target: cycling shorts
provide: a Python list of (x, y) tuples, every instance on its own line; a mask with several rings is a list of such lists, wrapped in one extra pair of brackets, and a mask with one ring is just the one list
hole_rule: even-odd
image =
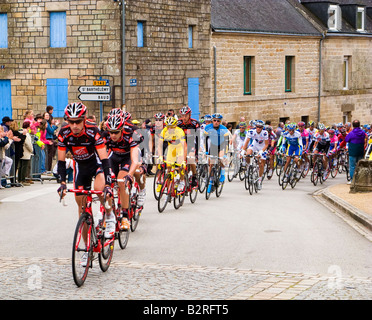
[(329, 149), (329, 144), (323, 145), (318, 143), (317, 148), (316, 146), (316, 150), (320, 153), (324, 153), (327, 154), (327, 153)]
[(300, 156), (302, 153), (302, 147), (300, 145), (294, 146), (290, 145), (287, 149), (287, 151), (286, 155), (291, 156)]
[[(259, 153), (262, 149), (263, 149), (264, 145), (263, 143), (261, 146), (257, 144), (251, 144), (248, 148), (248, 150), (253, 150), (251, 151)], [(267, 152), (266, 152), (262, 154), (261, 157), (262, 160), (266, 160), (267, 156)]]
[(118, 176), (119, 171), (124, 171), (129, 172), (129, 171), (131, 164), (131, 159), (130, 154), (128, 154), (125, 156), (118, 156), (113, 154), (110, 156), (111, 166), (111, 167), (116, 177)]
[[(76, 161), (74, 163), (74, 189), (91, 190), (92, 179), (96, 177), (98, 174), (103, 173), (102, 163), (97, 162), (95, 158), (94, 161), (80, 162), (80, 163)], [(78, 195), (80, 194), (75, 194)]]
[(166, 151), (166, 155), (165, 157), (166, 161), (171, 162), (178, 162), (179, 157), (182, 157), (182, 161), (183, 161), (184, 155), (184, 149), (182, 145), (181, 144), (177, 145), (173, 145), (169, 144)]

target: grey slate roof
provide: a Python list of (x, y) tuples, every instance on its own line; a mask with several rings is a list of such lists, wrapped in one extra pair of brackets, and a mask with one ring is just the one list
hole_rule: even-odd
[(211, 0), (212, 7), (211, 10), (211, 23), (213, 31), (221, 31), (225, 30), (234, 31), (244, 31), (249, 32), (287, 34), (316, 35), (320, 35), (319, 31), (295, 8), (292, 6), (288, 0)]

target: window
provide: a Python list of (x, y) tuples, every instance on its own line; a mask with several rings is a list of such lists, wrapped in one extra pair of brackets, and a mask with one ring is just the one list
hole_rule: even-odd
[(137, 24), (137, 47), (145, 47), (146, 45), (145, 40), (145, 36), (146, 22), (144, 21), (138, 21)]
[(294, 56), (286, 56), (285, 59), (285, 92), (291, 92), (293, 91), (294, 67)]
[(54, 110), (53, 117), (63, 117), (65, 108), (68, 103), (68, 79), (62, 79), (56, 78), (58, 79), (47, 79), (47, 105), (54, 106)]
[(252, 82), (253, 82), (252, 78), (253, 72), (252, 73), (253, 67), (254, 57), (250, 56), (245, 56), (244, 59), (244, 95), (251, 95), (252, 93)]
[(349, 71), (350, 57), (346, 56), (344, 57), (343, 66), (343, 88), (344, 90), (348, 90), (349, 88)]
[(50, 12), (50, 47), (56, 48), (59, 47), (66, 47), (67, 43), (66, 38), (66, 12)]
[(339, 28), (340, 20), (340, 16), (339, 7), (336, 5), (330, 5), (328, 11), (328, 29), (330, 30), (337, 31)]
[(0, 48), (8, 48), (8, 24), (7, 13), (0, 13), (0, 31), (1, 29), (0, 36)]
[(357, 31), (361, 32), (365, 30), (365, 8), (358, 7), (357, 14), (357, 19), (356, 23)]
[(191, 24), (188, 28), (188, 48), (193, 48), (194, 44), (193, 42), (194, 40), (194, 26), (191, 26)]

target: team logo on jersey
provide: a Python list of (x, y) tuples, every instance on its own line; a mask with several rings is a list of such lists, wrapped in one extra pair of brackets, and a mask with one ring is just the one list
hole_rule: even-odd
[(86, 147), (82, 146), (77, 146), (79, 147), (72, 147), (73, 154), (79, 157), (81, 157), (88, 154), (88, 151)]

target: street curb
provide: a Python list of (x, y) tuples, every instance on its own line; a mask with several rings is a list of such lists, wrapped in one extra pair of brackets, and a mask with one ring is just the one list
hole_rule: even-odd
[(355, 220), (360, 223), (371, 231), (372, 231), (372, 218), (368, 216), (362, 211), (356, 208), (348, 203), (342, 199), (336, 196), (329, 191), (327, 187), (314, 193), (314, 196), (320, 196), (324, 199), (328, 201), (334, 206), (341, 210), (345, 213), (347, 214)]

